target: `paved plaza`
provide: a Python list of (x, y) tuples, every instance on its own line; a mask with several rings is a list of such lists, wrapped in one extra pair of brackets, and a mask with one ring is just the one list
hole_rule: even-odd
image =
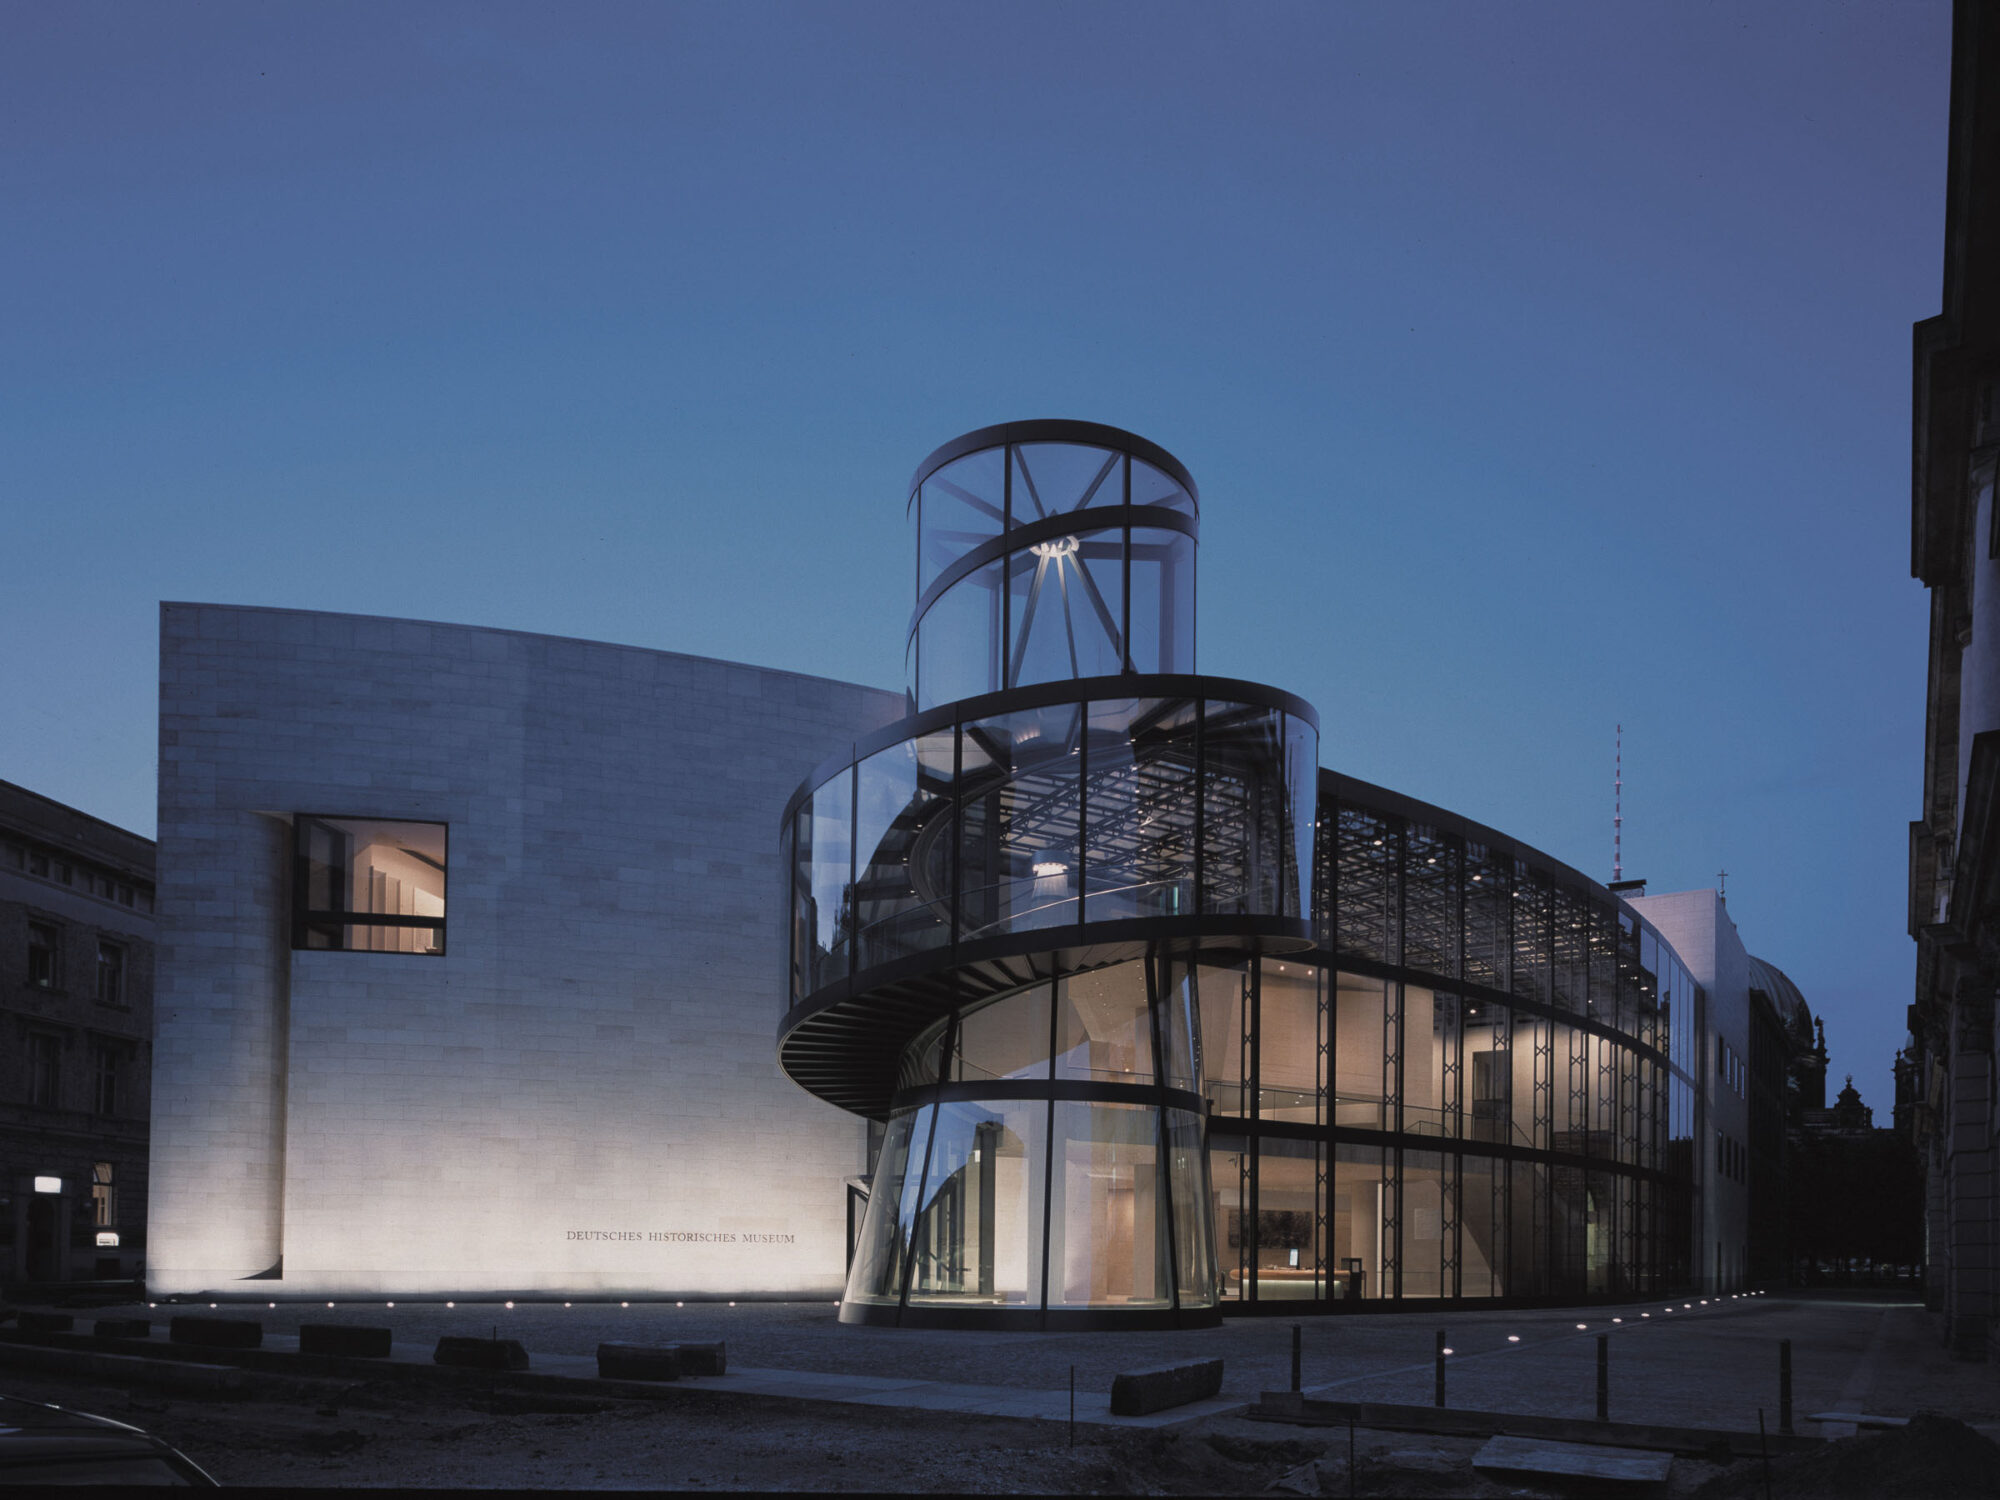
[[(1148, 1333), (1012, 1333), (852, 1328), (837, 1323), (834, 1306), (790, 1303), (399, 1303), (220, 1303), (218, 1313), (256, 1317), (280, 1340), (308, 1320), (390, 1326), (401, 1353), (422, 1359), (442, 1334), (498, 1335), (519, 1340), (546, 1373), (588, 1375), (599, 1342), (725, 1341), (731, 1374), (705, 1388), (934, 1409), (955, 1405), (993, 1415), (1054, 1416), (1064, 1407), (1073, 1369), (1082, 1418), (1100, 1417), (1112, 1377), (1125, 1369), (1219, 1357), (1226, 1361), (1222, 1399), (1182, 1416), (1206, 1416), (1290, 1386), (1292, 1322), (1302, 1328), (1302, 1383), (1308, 1394), (1351, 1401), (1428, 1405), (1433, 1399), (1435, 1334), (1447, 1334), (1447, 1404), (1460, 1408), (1582, 1418), (1595, 1414), (1596, 1337), (1608, 1334), (1612, 1420), (1755, 1431), (1760, 1407), (1773, 1431), (1778, 1421), (1780, 1340), (1791, 1340), (1797, 1430), (1811, 1434), (1810, 1414), (1834, 1410), (1900, 1416), (1934, 1410), (2000, 1434), (2000, 1370), (1952, 1361), (1937, 1344), (1932, 1319), (1910, 1300), (1774, 1295), (1711, 1299), (1685, 1297), (1603, 1308), (1233, 1319), (1214, 1329)], [(175, 1311), (208, 1311), (207, 1304), (159, 1304), (103, 1313), (152, 1317), (159, 1330)], [(996, 1394), (952, 1401), (951, 1387)]]

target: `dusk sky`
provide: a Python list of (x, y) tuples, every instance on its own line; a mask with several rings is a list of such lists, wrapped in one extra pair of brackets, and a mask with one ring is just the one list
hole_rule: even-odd
[(158, 605), (162, 598), (352, 611), (583, 636), (901, 687), (911, 568), (902, 507), (916, 461), (966, 428), (1058, 415), (1126, 426), (1179, 455), (1202, 487), (1198, 666), (1295, 690), (1320, 710), (1323, 764), (1461, 812), (1608, 880), (1614, 724), (1625, 728), (1625, 872), (1664, 892), (1728, 881), (1728, 904), (1751, 951), (1789, 972), (1825, 1020), (1833, 1058), (1886, 1125), (1915, 956), (1906, 929), (1907, 823), (1920, 812), (1927, 595), (1909, 575), (1910, 324), (1940, 311), (1950, 5), (1325, 4), (0, 5), (0, 775), (150, 836), (155, 806)]

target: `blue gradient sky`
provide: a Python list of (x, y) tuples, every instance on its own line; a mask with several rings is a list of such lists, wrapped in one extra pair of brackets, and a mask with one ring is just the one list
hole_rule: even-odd
[(147, 834), (154, 828), (156, 608), (162, 597), (381, 613), (594, 637), (898, 686), (910, 571), (901, 505), (914, 462), (967, 427), (1059, 414), (1129, 426), (1177, 452), (1203, 486), (1200, 666), (1295, 689), (1322, 712), (1324, 763), (1479, 818), (1607, 879), (1613, 723), (1626, 725), (1626, 871), (1669, 891), (1729, 878), (1730, 906), (1751, 949), (1796, 978), (1884, 1124), (1914, 958), (1905, 930), (1906, 824), (1919, 810), (1927, 600), (1908, 572), (1910, 324), (1939, 310), (1949, 5), (1885, 5), (629, 5), (60, 5), (0, 4), (0, 774)]

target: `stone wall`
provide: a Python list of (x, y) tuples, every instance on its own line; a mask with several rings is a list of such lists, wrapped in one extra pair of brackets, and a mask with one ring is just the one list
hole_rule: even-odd
[[(817, 761), (902, 712), (902, 695), (696, 657), (495, 630), (294, 611), (173, 604), (162, 606), (159, 945), (150, 1264), (155, 1291), (224, 1290), (283, 1265), (273, 1292), (561, 1291), (658, 1295), (837, 1295), (844, 1267), (845, 1179), (864, 1171), (864, 1125), (799, 1091), (776, 1066), (774, 1036), (780, 1009), (778, 818), (787, 795)], [(290, 949), (289, 818), (295, 811), (448, 823), (447, 953), (441, 957)]]

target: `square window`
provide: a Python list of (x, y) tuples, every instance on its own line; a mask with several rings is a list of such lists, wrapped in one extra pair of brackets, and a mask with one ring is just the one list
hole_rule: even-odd
[(444, 953), (447, 826), (443, 823), (298, 815), (294, 818), (294, 948), (439, 956)]
[(61, 929), (53, 924), (29, 921), (27, 980), (30, 985), (46, 989), (58, 989), (61, 982)]

